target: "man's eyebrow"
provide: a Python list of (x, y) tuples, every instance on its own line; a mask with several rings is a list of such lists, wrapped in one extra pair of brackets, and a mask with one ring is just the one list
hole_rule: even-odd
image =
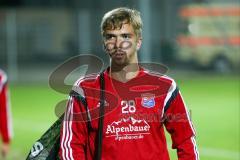
[(105, 36), (116, 36), (116, 34), (110, 33), (106, 33)]
[(111, 37), (116, 37), (116, 35), (111, 33), (108, 33), (104, 34), (105, 39), (106, 38)]
[(130, 36), (134, 34), (130, 33), (122, 33), (119, 35), (130, 35)]
[(113, 33), (107, 33), (103, 36), (106, 37), (108, 37), (113, 36), (111, 37), (122, 36), (127, 35), (128, 36), (132, 36), (134, 34), (130, 33), (126, 32), (126, 33), (115, 34)]

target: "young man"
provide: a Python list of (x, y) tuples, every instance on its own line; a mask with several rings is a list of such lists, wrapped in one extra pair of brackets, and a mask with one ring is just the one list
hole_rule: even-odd
[[(70, 94), (68, 105), (61, 132), (61, 145), (59, 154), (62, 160), (83, 160), (81, 159), (93, 160), (97, 159), (96, 152), (101, 148), (101, 159), (108, 160), (169, 160), (167, 145), (164, 132), (164, 126), (171, 135), (173, 148), (177, 149), (178, 160), (196, 160), (199, 158), (194, 137), (195, 133), (186, 108), (181, 95), (174, 81), (166, 76), (151, 72), (139, 66), (137, 53), (141, 46), (142, 40), (142, 23), (140, 15), (138, 11), (126, 8), (117, 8), (105, 14), (102, 20), (101, 27), (104, 47), (110, 58), (110, 67), (105, 70), (102, 79), (99, 75), (86, 77), (77, 81), (73, 89), (79, 96), (87, 102), (87, 109), (82, 101), (77, 98), (75, 94)], [(98, 146), (99, 137), (99, 118), (98, 120), (99, 103), (101, 95), (100, 89), (101, 79), (105, 81), (105, 91), (103, 124), (101, 138), (103, 143)]]
[(11, 117), (10, 104), (8, 96), (8, 95), (7, 76), (6, 76), (5, 72), (0, 69), (0, 134), (2, 139), (1, 150), (1, 155), (2, 157), (6, 157), (7, 153), (8, 153), (10, 148), (9, 147), (10, 141), (12, 137), (12, 128)]

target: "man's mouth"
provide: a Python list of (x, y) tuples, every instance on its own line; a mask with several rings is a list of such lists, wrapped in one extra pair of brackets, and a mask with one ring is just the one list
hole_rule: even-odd
[(112, 55), (117, 58), (123, 58), (121, 57), (125, 56), (126, 53), (117, 51), (118, 52), (116, 52)]

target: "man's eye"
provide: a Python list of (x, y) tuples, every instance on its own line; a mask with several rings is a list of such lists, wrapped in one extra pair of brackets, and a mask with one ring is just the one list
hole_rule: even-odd
[(122, 37), (125, 39), (129, 39), (130, 37), (131, 36), (127, 34), (123, 34)]
[(110, 40), (114, 38), (114, 36), (112, 35), (106, 35), (105, 38), (106, 40)]

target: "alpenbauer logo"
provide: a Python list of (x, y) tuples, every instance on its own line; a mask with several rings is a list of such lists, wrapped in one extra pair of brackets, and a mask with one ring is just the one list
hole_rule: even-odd
[(150, 127), (148, 123), (144, 120), (137, 120), (132, 117), (126, 118), (128, 119), (123, 118), (120, 120), (116, 122), (114, 121), (112, 124), (107, 126), (105, 134), (106, 134), (106, 137), (115, 137), (115, 140), (121, 141), (122, 140), (142, 139), (143, 139), (145, 134), (150, 134), (149, 129), (150, 131)]

